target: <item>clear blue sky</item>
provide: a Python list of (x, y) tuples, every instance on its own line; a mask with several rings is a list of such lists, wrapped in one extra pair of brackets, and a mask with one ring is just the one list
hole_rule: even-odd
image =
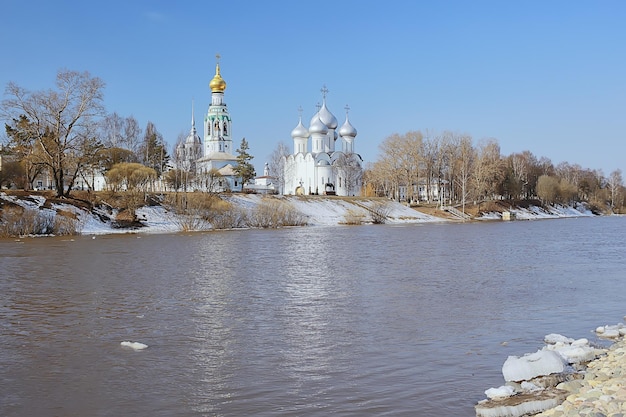
[(0, 85), (3, 89), (10, 80), (30, 90), (51, 89), (58, 69), (86, 70), (106, 81), (105, 102), (108, 111), (137, 118), (142, 128), (151, 120), (171, 145), (181, 132), (189, 132), (193, 98), (198, 130), (210, 102), (209, 82), (214, 74), (216, 52), (221, 54), (222, 75), (227, 83), (225, 99), (232, 117), (236, 146), (244, 136), (249, 142), (258, 174), (274, 147), (281, 141), (292, 147), (291, 131), (297, 125), (299, 105), (303, 108), (303, 119), (307, 125), (321, 99), (320, 87), (328, 86), (327, 105), (341, 124), (345, 119), (344, 105), (350, 105), (350, 120), (359, 132), (354, 146), (367, 162), (377, 160), (380, 143), (391, 134), (413, 130), (452, 131), (471, 134), (475, 143), (484, 138), (497, 138), (504, 155), (529, 150), (538, 157), (547, 156), (555, 164), (565, 161), (609, 173), (617, 167), (626, 173), (626, 7), (625, 1), (416, 1), (322, 0), (313, 2), (285, 1), (69, 1), (2, 0), (0, 34)]

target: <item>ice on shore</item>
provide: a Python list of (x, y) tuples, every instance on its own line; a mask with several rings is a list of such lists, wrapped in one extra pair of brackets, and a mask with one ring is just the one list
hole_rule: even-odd
[(622, 323), (615, 325), (611, 325), (601, 326), (597, 327), (595, 331), (598, 336), (602, 338), (611, 339), (615, 339), (626, 335), (626, 326)]
[[(485, 391), (487, 399), (479, 402), (475, 407), (476, 415), (480, 417), (516, 417), (539, 412), (554, 407), (563, 401), (565, 391), (556, 389), (558, 384), (576, 377), (576, 370), (572, 367), (592, 360), (600, 356), (605, 350), (591, 346), (587, 338), (573, 339), (557, 334), (548, 334), (544, 339), (546, 346), (536, 352), (522, 356), (509, 356), (502, 367), (502, 373), (507, 384), (497, 388), (491, 388)], [(626, 331), (626, 327), (603, 326), (601, 330), (595, 329), (598, 334)]]
[(513, 386), (506, 385), (496, 388), (490, 388), (485, 391), (485, 395), (491, 400), (495, 400), (507, 398), (515, 394), (515, 390)]
[(509, 356), (503, 365), (502, 372), (505, 379), (508, 382), (515, 381), (513, 382), (527, 381), (537, 377), (563, 372), (566, 366), (566, 363), (561, 355), (551, 350), (542, 349), (534, 353), (525, 355), (521, 357), (513, 356)]
[(535, 414), (554, 407), (561, 403), (565, 396), (560, 392), (541, 391), (537, 393), (523, 394), (515, 396), (499, 401), (484, 401), (475, 406), (476, 417), (520, 417)]
[(574, 342), (574, 339), (559, 334), (553, 333), (549, 334), (544, 337), (544, 342), (548, 344), (566, 343), (570, 343)]
[(558, 353), (570, 364), (579, 364), (593, 360), (601, 353), (601, 349), (597, 349), (590, 345), (587, 339), (579, 339), (569, 344), (560, 342), (545, 348), (551, 350), (552, 350)]

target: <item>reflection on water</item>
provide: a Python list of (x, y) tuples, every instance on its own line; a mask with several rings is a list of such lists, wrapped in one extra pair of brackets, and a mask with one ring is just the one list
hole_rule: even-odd
[[(7, 240), (0, 243), (0, 415), (118, 416), (123, 415), (170, 416), (286, 416), (439, 415), (472, 416), (474, 403), (484, 397), (484, 389), (501, 384), (500, 367), (507, 356), (537, 350), (545, 333), (559, 332), (572, 337), (590, 337), (589, 331), (598, 325), (620, 321), (624, 313), (621, 301), (625, 221), (624, 217), (550, 221), (443, 225), (323, 227), (150, 236), (104, 236), (96, 238)], [(134, 352), (119, 346), (124, 339), (148, 343), (146, 351)]]

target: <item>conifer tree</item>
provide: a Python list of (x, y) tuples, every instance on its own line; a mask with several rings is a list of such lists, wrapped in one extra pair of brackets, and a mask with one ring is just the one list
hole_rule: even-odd
[(240, 147), (236, 150), (237, 154), (237, 165), (234, 169), (234, 171), (241, 179), (241, 189), (243, 192), (244, 184), (256, 176), (256, 173), (254, 167), (250, 161), (254, 158), (253, 156), (248, 153), (249, 145), (245, 138), (243, 138)]

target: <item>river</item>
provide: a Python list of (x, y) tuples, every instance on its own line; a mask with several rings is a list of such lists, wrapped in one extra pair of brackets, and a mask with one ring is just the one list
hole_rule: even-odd
[[(0, 240), (0, 416), (40, 416), (474, 416), (474, 404), (485, 397), (483, 390), (503, 384), (501, 367), (507, 356), (537, 351), (548, 332), (592, 339), (595, 326), (623, 322), (626, 267), (626, 217), (600, 217), (555, 220), (450, 224), (343, 226), (153, 235), (116, 235)], [(137, 352), (119, 345), (123, 340), (146, 343), (149, 348)]]

